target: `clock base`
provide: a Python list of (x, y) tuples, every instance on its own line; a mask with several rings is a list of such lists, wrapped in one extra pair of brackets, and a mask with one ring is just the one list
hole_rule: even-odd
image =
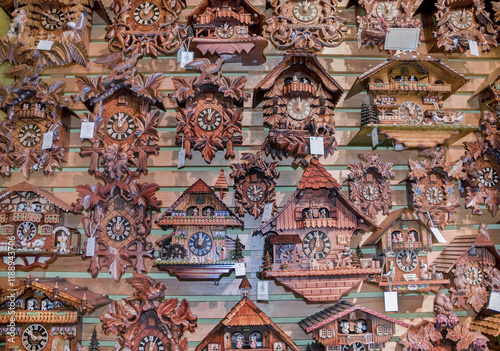
[(427, 293), (431, 291), (436, 292), (444, 285), (451, 284), (449, 279), (423, 280), (407, 281), (396, 281), (392, 282), (382, 281), (380, 276), (375, 277), (377, 278), (367, 280), (370, 282), (373, 282), (377, 284), (385, 291), (397, 291), (401, 293), (412, 293), (416, 292)]
[(220, 280), (223, 275), (227, 275), (232, 272), (235, 268), (235, 263), (223, 264), (211, 264), (207, 265), (193, 264), (186, 264), (182, 265), (168, 264), (157, 263), (156, 265), (159, 270), (163, 270), (175, 275), (181, 280)]

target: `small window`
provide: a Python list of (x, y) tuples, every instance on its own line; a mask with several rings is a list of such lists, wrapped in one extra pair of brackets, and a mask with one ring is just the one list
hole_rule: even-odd
[(187, 216), (199, 216), (199, 210), (196, 206), (192, 206), (188, 208), (186, 212)]
[(320, 218), (330, 218), (330, 213), (328, 209), (326, 208), (321, 208), (319, 211)]
[(418, 232), (415, 230), (410, 230), (408, 233), (407, 238), (407, 242), (418, 242), (419, 238), (418, 237)]
[(207, 206), (208, 207), (203, 208), (202, 212), (202, 216), (206, 216), (205, 217), (209, 216), (213, 216), (215, 215), (215, 211), (213, 207)]
[(344, 334), (349, 334), (350, 330), (350, 322), (347, 320), (341, 320), (339, 324), (339, 333)]
[(20, 212), (24, 212), (27, 211), (28, 207), (26, 202), (19, 202), (16, 207), (16, 211)]
[(309, 208), (306, 208), (302, 210), (302, 219), (312, 219), (313, 217), (313, 210)]
[(256, 331), (255, 331), (250, 334), (249, 343), (250, 349), (261, 348), (263, 347), (262, 339), (262, 335), (260, 332)]

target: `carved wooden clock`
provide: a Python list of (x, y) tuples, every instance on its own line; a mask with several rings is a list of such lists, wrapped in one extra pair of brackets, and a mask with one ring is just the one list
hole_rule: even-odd
[[(172, 350), (187, 351), (188, 347), (187, 337), (183, 337), (185, 331), (193, 332), (197, 325), (197, 317), (191, 311), (186, 299), (179, 302), (177, 298), (165, 298), (165, 285), (145, 275), (134, 273), (133, 277), (125, 279), (135, 290), (131, 297), (117, 301), (113, 301), (105, 314), (100, 317), (103, 324), (103, 330), (106, 335), (112, 333), (117, 335), (115, 350), (120, 351), (124, 350), (137, 351), (159, 351)], [(129, 311), (135, 311), (134, 318), (130, 317)]]
[(105, 38), (109, 41), (108, 46), (111, 52), (117, 52), (134, 54), (139, 53), (145, 56), (151, 56), (155, 57), (159, 54), (168, 55), (177, 51), (182, 44), (182, 39), (186, 37), (184, 27), (175, 22), (181, 10), (185, 8), (186, 4), (184, 0), (163, 1), (161, 0), (113, 0), (110, 6), (115, 15), (112, 23), (105, 28), (107, 32)]
[(362, 159), (366, 163), (351, 164), (348, 166), (351, 172), (348, 176), (349, 180), (350, 196), (350, 200), (367, 215), (371, 218), (375, 218), (378, 212), (382, 211), (385, 216), (390, 213), (389, 209), (392, 205), (391, 194), (391, 188), (389, 179), (395, 175), (392, 169), (393, 163), (388, 161), (384, 163), (379, 161), (379, 154), (364, 153), (366, 154), (358, 154), (358, 158)]
[(214, 157), (217, 150), (226, 150), (225, 158), (235, 158), (233, 146), (242, 144), (242, 136), (237, 134), (241, 133), (241, 125), (244, 101), (248, 98), (243, 89), (247, 79), (242, 76), (231, 78), (222, 76), (220, 70), (225, 59), (220, 58), (213, 64), (206, 58), (196, 59), (186, 66), (202, 71), (199, 76), (188, 78), (174, 77), (173, 80), (176, 91), (169, 97), (178, 104), (177, 113), (177, 131), (176, 144), (182, 144), (186, 152), (186, 157), (192, 159), (191, 148), (200, 150), (206, 162), (210, 163)]
[(240, 163), (235, 163), (231, 164), (232, 172), (230, 175), (234, 182), (236, 205), (236, 212), (241, 217), (247, 212), (256, 218), (260, 216), (263, 211), (266, 204), (270, 203), (273, 207), (273, 213), (276, 209), (275, 192), (275, 180), (280, 174), (277, 170), (278, 162), (268, 163), (261, 158), (261, 151), (255, 154), (249, 153), (243, 153)]
[(264, 16), (248, 0), (231, 0), (227, 1), (215, 0), (204, 0), (187, 16), (188, 23), (192, 26), (194, 35), (190, 40), (190, 46), (196, 57), (205, 57), (211, 59), (224, 58), (226, 62), (240, 62), (244, 65), (262, 65), (266, 60), (263, 52), (267, 45), (267, 41), (262, 35)]
[(319, 62), (315, 54), (301, 50), (294, 50), (286, 53), (283, 59), (257, 86), (254, 90), (253, 107), (258, 106), (263, 100), (264, 124), (269, 127), (269, 133), (262, 145), (265, 154), (280, 159), (290, 156), (295, 158), (294, 164), (300, 163), (308, 163), (304, 160), (310, 156), (310, 137), (322, 137), (325, 158), (335, 151), (337, 144), (334, 136), (334, 115), (333, 111), (344, 91), (340, 86), (324, 68)]
[(267, 8), (273, 8), (273, 16), (266, 21), (267, 25), (266, 30), (270, 37), (271, 42), (280, 50), (296, 48), (322, 52), (324, 47), (337, 47), (342, 43), (347, 32), (346, 19), (339, 16), (337, 8), (338, 4), (338, 0), (329, 0), (325, 1), (315, 0), (294, 0), (290, 1), (284, 0), (271, 0), (267, 2)]
[[(29, 274), (26, 278), (8, 287), (4, 286), (0, 291), (0, 330), (10, 332), (5, 340), (5, 350), (39, 351), (46, 350), (65, 350), (76, 351), (82, 340), (82, 315), (91, 312), (98, 307), (109, 304), (111, 300), (105, 295), (96, 294), (84, 287), (79, 287), (60, 278), (41, 278), (33, 279)], [(15, 327), (12, 327), (12, 316), (9, 312), (14, 309), (9, 306), (15, 306)]]

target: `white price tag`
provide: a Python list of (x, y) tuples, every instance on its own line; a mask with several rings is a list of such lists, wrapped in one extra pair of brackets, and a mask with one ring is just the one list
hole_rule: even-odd
[(94, 135), (94, 128), (95, 124), (94, 122), (82, 121), (81, 128), (80, 139), (92, 139)]
[(266, 222), (270, 219), (271, 219), (273, 207), (273, 203), (267, 203), (264, 208), (262, 216), (262, 222)]
[(438, 228), (430, 228), (434, 236), (439, 243), (446, 243), (446, 241), (445, 239)]
[(384, 297), (385, 311), (388, 312), (397, 312), (398, 310), (398, 296), (396, 291), (388, 291), (384, 292)]
[(53, 46), (53, 41), (45, 40), (40, 40), (40, 41), (37, 46), (37, 50), (42, 50), (47, 51), (51, 50), (52, 44)]
[(185, 66), (194, 60), (194, 52), (185, 51), (181, 53), (181, 58), (180, 67), (182, 68), (186, 68)]
[(185, 165), (185, 159), (186, 153), (185, 149), (181, 149), (179, 152), (178, 157), (178, 169), (184, 167)]
[(362, 44), (361, 37), (361, 32), (362, 31), (358, 30), (357, 34), (356, 38), (357, 36), (357, 46), (359, 52), (360, 49)]
[(246, 274), (245, 265), (245, 263), (243, 262), (237, 262), (239, 263), (235, 263), (235, 273), (236, 277), (242, 276)]
[(403, 144), (397, 143), (394, 146), (394, 150), (396, 151), (400, 151), (404, 150), (404, 148)]
[(372, 147), (374, 148), (378, 145), (379, 141), (378, 134), (378, 128), (376, 127), (374, 127), (371, 133), (372, 143)]
[(267, 281), (263, 281), (259, 280), (257, 284), (257, 300), (264, 301), (268, 301), (269, 299), (269, 282)]
[(183, 47), (181, 47), (177, 52), (177, 61), (178, 63), (182, 61), (181, 60), (182, 53), (186, 51), (187, 50)]
[(480, 56), (478, 47), (478, 43), (477, 42), (472, 40), (468, 40), (470, 51), (471, 55), (478, 56)]
[(439, 106), (437, 102), (435, 100), (433, 103), (435, 110), (439, 110)]
[(324, 155), (324, 149), (323, 138), (321, 137), (310, 137), (310, 153), (313, 155)]
[(86, 251), (85, 255), (86, 257), (90, 257), (94, 256), (95, 252), (95, 248), (96, 240), (94, 237), (90, 237), (87, 242), (86, 245)]
[(500, 292), (498, 291), (492, 291), (490, 295), (489, 303), (488, 305), (488, 309), (495, 311), (500, 312)]
[(49, 149), (52, 147), (53, 143), (53, 133), (52, 131), (48, 131), (44, 134), (43, 139), (41, 150)]

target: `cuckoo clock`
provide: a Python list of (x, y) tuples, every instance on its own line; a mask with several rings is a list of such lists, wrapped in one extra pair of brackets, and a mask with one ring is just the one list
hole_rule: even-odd
[(0, 174), (4, 176), (10, 176), (12, 168), (19, 168), (27, 179), (32, 171), (42, 171), (46, 174), (53, 174), (55, 168), (61, 168), (62, 161), (66, 161), (67, 145), (69, 140), (68, 123), (71, 116), (76, 114), (67, 107), (68, 100), (64, 97), (64, 82), (60, 80), (50, 85), (38, 77), (39, 69), (35, 73), (28, 67), (24, 65), (11, 67), (5, 74), (11, 74), (15, 77), (15, 81), (7, 87), (0, 85), (0, 109), (8, 115), (0, 124)]
[(161, 202), (156, 199), (155, 193), (158, 188), (157, 183), (138, 183), (136, 178), (140, 175), (140, 171), (130, 172), (126, 165), (127, 161), (132, 155), (132, 151), (119, 149), (115, 144), (108, 147), (104, 152), (102, 163), (104, 167), (104, 172), (96, 171), (95, 177), (104, 181), (91, 185), (80, 185), (76, 186), (79, 198), (73, 205), (76, 211), (86, 211), (86, 216), (82, 221), (84, 232), (88, 238), (86, 248), (82, 257), (91, 260), (89, 270), (95, 278), (102, 265), (107, 266), (113, 278), (118, 281), (127, 267), (133, 266), (137, 272), (146, 272), (144, 258), (153, 258), (153, 245), (147, 241), (147, 237), (150, 233), (152, 222), (152, 212), (159, 209)]
[[(435, 147), (444, 143), (449, 144), (478, 129), (473, 126), (465, 124), (463, 113), (443, 109), (443, 101), (447, 99), (466, 83), (470, 80), (437, 59), (415, 52), (404, 52), (395, 55), (386, 61), (370, 69), (358, 77), (348, 94), (347, 99), (366, 89), (370, 101), (369, 105), (363, 106), (361, 114), (363, 123), (361, 132), (355, 136), (349, 145), (372, 145), (371, 131), (376, 127), (381, 136), (381, 140), (391, 139), (396, 143), (408, 148), (418, 148)], [(370, 121), (374, 123), (364, 124)]]
[(273, 16), (266, 21), (267, 25), (266, 30), (270, 37), (271, 42), (280, 50), (297, 48), (321, 52), (324, 47), (337, 47), (342, 43), (347, 32), (346, 20), (338, 15), (337, 5), (339, 1), (335, 0), (270, 0), (266, 1), (266, 8), (272, 8), (273, 12)]
[[(132, 154), (125, 166), (136, 164), (138, 171), (147, 174), (147, 157), (152, 154), (157, 155), (159, 151), (159, 146), (155, 144), (159, 137), (156, 127), (159, 117), (160, 109), (164, 110), (163, 101), (165, 95), (158, 90), (164, 79), (164, 75), (160, 73), (155, 73), (149, 76), (136, 74), (138, 69), (134, 67), (137, 57), (127, 60), (118, 60), (113, 65), (113, 60), (104, 59), (107, 65), (115, 66), (111, 74), (104, 78), (100, 75), (96, 77), (77, 76), (77, 85), (81, 92), (73, 97), (76, 102), (82, 101), (91, 112), (82, 117), (82, 123), (89, 122), (95, 124), (92, 138), (83, 138), (91, 144), (81, 148), (80, 156), (90, 156), (89, 172), (93, 174), (98, 171), (100, 163), (105, 162), (105, 154), (110, 146)], [(156, 109), (152, 110), (153, 105)]]
[(234, 268), (233, 251), (237, 249), (241, 251), (242, 246), (238, 238), (236, 242), (227, 235), (227, 228), (243, 228), (243, 223), (221, 199), (203, 180), (199, 179), (192, 185), (156, 220), (156, 224), (165, 229), (170, 228), (174, 229), (157, 243), (160, 247), (160, 256), (156, 261), (157, 266), (161, 269), (177, 275), (181, 279), (219, 279), (224, 274), (231, 272)]
[[(111, 300), (105, 295), (96, 294), (84, 287), (79, 287), (60, 278), (32, 278), (28, 275), (25, 279), (9, 286), (4, 286), (0, 291), (0, 335), (6, 336), (4, 350), (16, 350), (39, 351), (43, 350), (62, 351), (79, 351), (82, 338), (82, 315), (88, 313), (101, 306), (109, 304)], [(12, 328), (12, 323), (14, 309), (15, 311), (15, 322)]]
[(222, 76), (220, 70), (225, 59), (220, 58), (213, 64), (206, 58), (196, 59), (185, 67), (194, 68), (201, 71), (199, 75), (189, 78), (174, 77), (173, 81), (176, 91), (170, 95), (171, 100), (177, 103), (177, 133), (176, 144), (182, 144), (188, 158), (192, 159), (191, 148), (200, 150), (206, 162), (210, 163), (214, 157), (217, 150), (226, 150), (225, 158), (235, 158), (233, 145), (241, 145), (242, 139), (241, 132), (241, 126), (244, 102), (248, 97), (243, 89), (247, 79), (242, 76), (231, 78)]
[(413, 9), (416, 0), (348, 0), (347, 8), (356, 4), (356, 10), (358, 29), (358, 35), (362, 44), (368, 47), (374, 47), (378, 46), (380, 49), (384, 49), (386, 34), (389, 28), (421, 28), (421, 21), (418, 19), (412, 19)]
[(498, 27), (492, 22), (492, 16), (487, 10), (487, 1), (483, 0), (432, 0), (430, 1), (423, 1), (415, 14), (421, 13), (424, 31), (424, 35), (428, 52), (436, 52), (443, 51), (447, 52), (458, 51), (462, 53), (470, 49), (470, 41), (475, 41), (480, 51), (488, 51), (493, 47), (497, 46)]
[(241, 218), (246, 212), (252, 215), (256, 218), (260, 216), (267, 204), (272, 204), (272, 212), (276, 211), (275, 188), (275, 180), (280, 174), (277, 170), (278, 162), (268, 163), (261, 158), (261, 151), (255, 154), (249, 153), (243, 153), (240, 163), (235, 163), (231, 164), (232, 172), (230, 176), (234, 181), (236, 205), (236, 211)]
[(115, 16), (112, 23), (106, 27), (106, 33), (105, 38), (109, 41), (108, 46), (111, 52), (129, 53), (134, 54), (139, 53), (145, 56), (169, 55), (177, 51), (182, 46), (182, 39), (186, 37), (184, 27), (175, 22), (181, 10), (186, 7), (185, 0), (161, 1), (163, 0), (113, 0), (110, 7)]
[(436, 291), (444, 284), (449, 284), (449, 279), (443, 279), (442, 274), (429, 270), (428, 254), (432, 252), (432, 238), (433, 234), (431, 228), (418, 217), (419, 216), (405, 207), (390, 213), (381, 224), (380, 228), (371, 234), (362, 246), (376, 246), (378, 254), (384, 258), (384, 270), (383, 274), (371, 277), (371, 281), (376, 283), (385, 290), (395, 289), (400, 292), (409, 292), (416, 291), (427, 292), (431, 290)]
[(134, 273), (133, 277), (125, 279), (135, 290), (131, 297), (118, 301), (114, 301), (109, 305), (107, 313), (100, 317), (103, 324), (103, 330), (106, 335), (112, 333), (118, 336), (115, 346), (116, 351), (128, 350), (133, 351), (159, 351), (170, 350), (187, 351), (188, 347), (187, 337), (183, 337), (185, 331), (193, 332), (197, 325), (197, 317), (193, 315), (185, 298), (179, 303), (177, 298), (165, 298), (164, 292), (166, 288), (164, 284), (144, 275)]
[(273, 263), (263, 265), (263, 275), (274, 279), (309, 301), (338, 301), (342, 295), (348, 293), (370, 274), (378, 273), (382, 271), (371, 258), (363, 258), (352, 249), (352, 234), (372, 231), (378, 227), (375, 223), (352, 203), (348, 199), (340, 190), (341, 186), (320, 163), (317, 159), (313, 158), (304, 172), (295, 192), (285, 206), (255, 233), (268, 236), (273, 251), (264, 253), (264, 261)]
[[(279, 159), (290, 156), (295, 158), (294, 165), (298, 162), (305, 163), (305, 158), (311, 155), (310, 137), (321, 137), (325, 156), (333, 154), (337, 145), (334, 135), (334, 115), (333, 111), (343, 93), (343, 89), (321, 65), (315, 54), (301, 50), (287, 51), (281, 62), (257, 85), (254, 91), (253, 107), (257, 107), (263, 100), (264, 123), (269, 129), (269, 134), (263, 142), (262, 147), (266, 154)], [(314, 2), (308, 2), (311, 6)]]
[(353, 204), (360, 209), (371, 218), (375, 218), (378, 212), (382, 211), (383, 216), (389, 214), (389, 208), (392, 206), (390, 178), (394, 177), (393, 162), (380, 162), (378, 153), (374, 154), (368, 153), (364, 154), (358, 154), (358, 158), (364, 160), (364, 163), (352, 164), (348, 165), (351, 172), (348, 176), (350, 192), (350, 199)]
[[(469, 101), (478, 96), (482, 112), (488, 111), (492, 111), (498, 120), (500, 119), (500, 67), (492, 72), (480, 85), (469, 99)], [(500, 9), (500, 1), (499, 4), (499, 11)]]
[(187, 17), (188, 22), (192, 27), (194, 35), (190, 40), (190, 47), (196, 57), (205, 57), (211, 59), (224, 58), (226, 62), (240, 62), (244, 65), (262, 65), (266, 60), (263, 52), (267, 45), (267, 41), (262, 35), (264, 16), (248, 0), (203, 0)]
[(13, 19), (8, 32), (4, 38), (0, 38), (0, 63), (9, 62), (14, 65), (26, 64), (34, 67), (67, 65), (73, 62), (88, 68), (88, 52), (92, 22), (92, 16), (94, 11), (108, 23), (111, 23), (103, 5), (100, 0), (58, 0), (48, 1), (20, 0), (14, 2), (15, 8), (11, 15)]
[(450, 278), (452, 287), (450, 289), (450, 299), (454, 307), (467, 309), (467, 305), (471, 305), (475, 312), (479, 313), (481, 309), (487, 305), (491, 291), (496, 291), (500, 290), (500, 256), (494, 245), (490, 240), (486, 224), (481, 223), (478, 234), (468, 235), (457, 235), (443, 250), (433, 263), (435, 270)]
[[(68, 221), (69, 213), (73, 212), (72, 207), (49, 192), (24, 182), (15, 185), (7, 188), (0, 192), (0, 255), (2, 259), (1, 264), (5, 267), (13, 265), (21, 269), (29, 269), (35, 267), (44, 268), (58, 256), (68, 256), (80, 254), (80, 235), (77, 230), (63, 225)], [(15, 257), (10, 253), (15, 252)]]
[(397, 325), (408, 328), (408, 324), (399, 321), (359, 305), (344, 300), (315, 314), (299, 322), (299, 326), (307, 333), (312, 333), (313, 338), (321, 345), (322, 350), (358, 351), (381, 350), (385, 347), (385, 343), (390, 341), (394, 334)]

